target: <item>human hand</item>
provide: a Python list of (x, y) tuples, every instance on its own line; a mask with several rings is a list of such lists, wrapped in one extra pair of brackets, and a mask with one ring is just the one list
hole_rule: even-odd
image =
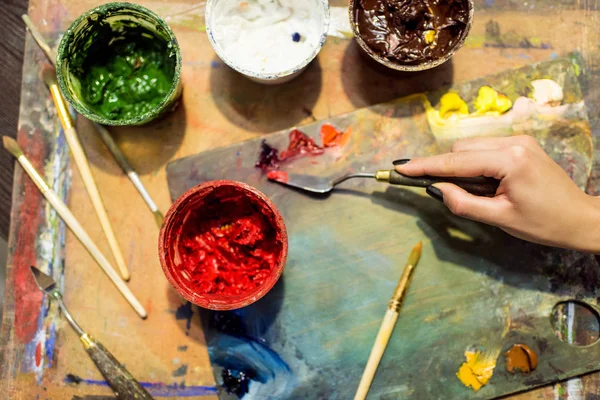
[(500, 185), (494, 197), (481, 197), (472, 195), (452, 183), (438, 183), (426, 189), (429, 195), (444, 202), (455, 215), (496, 226), (516, 237), (542, 244), (591, 252), (600, 254), (600, 198), (590, 196), (581, 191), (563, 170), (550, 158), (531, 136), (515, 136), (503, 138), (478, 138), (462, 140), (455, 143), (451, 153), (395, 162), (397, 171), (408, 176), (432, 175), (450, 177), (466, 177), (485, 176), (500, 179)]

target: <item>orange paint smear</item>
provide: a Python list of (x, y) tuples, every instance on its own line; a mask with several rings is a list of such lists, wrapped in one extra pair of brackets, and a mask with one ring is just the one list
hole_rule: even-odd
[(522, 344), (514, 344), (505, 354), (507, 371), (513, 373), (518, 370), (525, 374), (527, 374), (536, 369), (538, 364), (538, 358), (536, 354), (529, 346)]
[(348, 141), (350, 137), (352, 132), (352, 128), (351, 126), (343, 132), (339, 130), (331, 124), (323, 124), (321, 127), (321, 131), (320, 133), (322, 141), (324, 147), (332, 147), (336, 146), (343, 147)]

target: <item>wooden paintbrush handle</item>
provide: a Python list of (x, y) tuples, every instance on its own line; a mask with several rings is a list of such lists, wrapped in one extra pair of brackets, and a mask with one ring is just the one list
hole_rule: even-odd
[(80, 339), (89, 355), (92, 359), (112, 389), (119, 400), (151, 400), (153, 398), (140, 384), (102, 344), (86, 333)]
[(379, 365), (391, 336), (399, 315), (396, 311), (388, 309), (385, 315), (371, 352), (360, 382), (357, 391), (353, 400), (365, 400)]
[(491, 196), (495, 195), (500, 183), (497, 179), (485, 177), (460, 178), (450, 177), (423, 176), (419, 177), (411, 177), (403, 175), (394, 170), (392, 170), (390, 174), (389, 184), (418, 187), (427, 187), (436, 183), (452, 183), (462, 188), (472, 194), (482, 196)]
[(78, 138), (78, 134), (73, 126), (65, 130), (65, 136), (78, 168), (87, 191), (98, 217), (102, 228), (104, 232), (122, 277), (125, 281), (130, 279), (130, 274), (119, 246), (111, 224), (93, 176), (86, 156)]

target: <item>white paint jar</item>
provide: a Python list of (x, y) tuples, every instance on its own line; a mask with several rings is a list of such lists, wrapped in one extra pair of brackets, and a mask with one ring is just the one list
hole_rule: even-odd
[(208, 0), (205, 13), (206, 29), (210, 43), (220, 59), (230, 67), (254, 81), (266, 84), (277, 84), (286, 82), (301, 74), (318, 54), (326, 40), (330, 22), (329, 0)]

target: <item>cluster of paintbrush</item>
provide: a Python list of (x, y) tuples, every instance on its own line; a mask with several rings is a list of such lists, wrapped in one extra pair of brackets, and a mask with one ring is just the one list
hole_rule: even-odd
[[(130, 279), (130, 274), (117, 240), (101, 197), (85, 153), (82, 147), (69, 110), (58, 86), (55, 68), (47, 65), (42, 72), (42, 78), (50, 90), (64, 134), (85, 186), (108, 242), (121, 276), (99, 249), (64, 203), (51, 189), (29, 161), (15, 140), (8, 137), (3, 138), (4, 147), (16, 157), (18, 161), (45, 197), (88, 251), (124, 297), (141, 317), (145, 318), (147, 314), (144, 308), (124, 282)], [(139, 178), (107, 130), (103, 127), (95, 124), (96, 130), (125, 173), (136, 187), (153, 213), (159, 228), (162, 223), (162, 215), (144, 187)], [(55, 53), (43, 38), (28, 16), (24, 14), (23, 19), (33, 37), (53, 65), (56, 63)]]
[[(50, 90), (64, 134), (87, 191), (105, 234), (121, 275), (117, 271), (99, 249), (66, 205), (45, 181), (25, 155), (23, 151), (15, 140), (6, 136), (2, 137), (4, 146), (17, 160), (36, 186), (91, 255), (140, 317), (147, 318), (147, 312), (125, 283), (131, 277), (120, 249), (86, 156), (81, 144), (68, 108), (58, 86), (55, 68), (48, 66), (42, 70), (42, 78)], [(62, 297), (51, 278), (32, 266), (32, 271), (41, 290), (57, 301), (66, 318), (78, 334), (86, 350), (105, 378), (119, 399), (151, 399), (152, 397), (100, 343), (81, 330), (68, 312), (62, 301)], [(159, 228), (162, 223), (163, 217), (136, 174), (108, 131), (102, 126), (95, 124), (96, 130), (120, 166), (138, 190), (153, 213)], [(28, 16), (24, 14), (23, 19), (32, 35), (51, 63), (55, 65), (55, 53), (45, 41)]]

